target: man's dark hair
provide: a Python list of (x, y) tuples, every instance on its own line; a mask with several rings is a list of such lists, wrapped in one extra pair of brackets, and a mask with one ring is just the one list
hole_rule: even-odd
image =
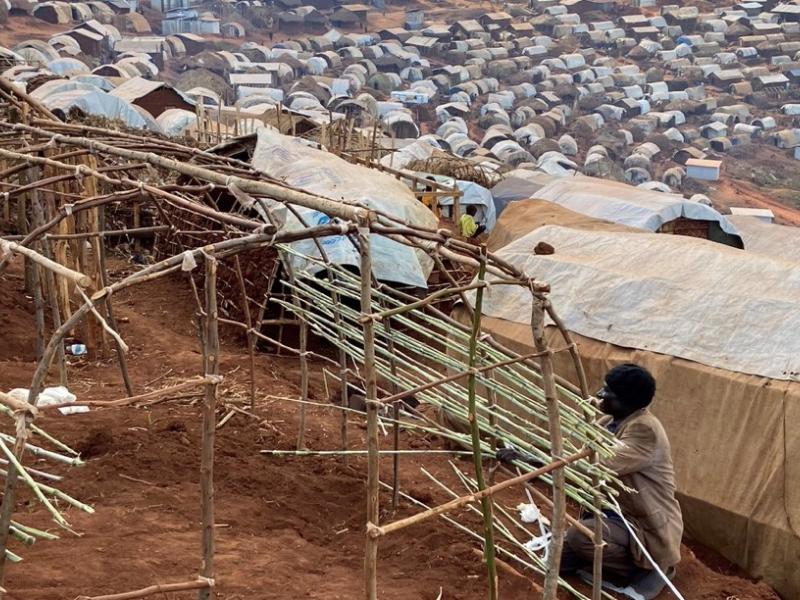
[(477, 213), (477, 206), (471, 204), (467, 206), (466, 211), (470, 216), (475, 216)]
[(626, 363), (615, 367), (608, 372), (605, 378), (606, 385), (625, 405), (634, 410), (645, 408), (651, 403), (656, 391), (656, 383), (654, 378), (644, 367), (631, 363)]

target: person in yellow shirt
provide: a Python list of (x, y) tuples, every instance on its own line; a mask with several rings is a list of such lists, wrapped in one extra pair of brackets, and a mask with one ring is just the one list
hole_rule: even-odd
[(477, 209), (475, 205), (468, 205), (465, 214), (462, 215), (459, 221), (459, 231), (462, 237), (469, 239), (474, 239), (481, 235), (486, 229), (485, 225), (476, 223), (475, 217), (477, 213)]

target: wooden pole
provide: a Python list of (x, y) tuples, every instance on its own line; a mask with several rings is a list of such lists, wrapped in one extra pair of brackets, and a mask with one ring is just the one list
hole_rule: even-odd
[[(364, 345), (364, 372), (366, 388), (368, 466), (367, 487), (367, 531), (365, 559), (365, 584), (367, 600), (377, 600), (377, 558), (378, 542), (377, 537), (369, 535), (370, 528), (379, 526), (379, 444), (377, 390), (377, 377), (375, 361), (375, 344), (374, 321), (368, 318), (363, 321)], [(361, 301), (361, 316), (369, 316), (372, 311), (372, 265), (370, 247), (370, 232), (368, 224), (360, 224), (358, 235), (360, 253)]]
[(255, 406), (255, 398), (256, 394), (255, 387), (255, 338), (252, 319), (246, 287), (240, 259), (238, 253), (234, 258), (235, 268), (242, 298), (242, 307), (247, 327), (247, 339), (249, 359), (249, 369), (250, 403), (251, 411)]
[[(305, 449), (306, 410), (305, 409), (308, 398), (309, 386), (309, 373), (307, 352), (308, 336), (308, 322), (303, 318), (300, 323), (299, 338), (299, 355), (301, 370), (301, 396), (303, 403), (300, 408), (300, 419), (297, 446), (298, 450)], [(294, 279), (292, 274), (292, 280)]]
[[(602, 510), (603, 502), (599, 478), (596, 474), (592, 474), (593, 497), (595, 510), (593, 538), (594, 544), (592, 594), (592, 600), (602, 600), (603, 550), (605, 544), (603, 536), (604, 522)], [(559, 330), (564, 340), (568, 344), (578, 379), (581, 397), (588, 402), (591, 398), (585, 371), (576, 345), (568, 329), (553, 307), (551, 302), (547, 299), (545, 307), (548, 314)], [(595, 465), (599, 464), (599, 457), (597, 452), (593, 452), (589, 459)], [(593, 420), (592, 415), (586, 411), (585, 418), (590, 424)]]
[[(202, 564), (201, 573), (202, 577), (213, 580), (214, 576), (214, 555), (215, 551), (214, 520), (214, 487), (213, 476), (216, 421), (216, 397), (218, 382), (220, 346), (218, 328), (217, 287), (217, 261), (212, 253), (206, 253), (205, 266), (204, 371), (206, 377), (212, 376), (211, 382), (205, 384), (205, 395), (203, 408), (201, 474), (202, 532)], [(210, 589), (202, 588), (198, 595), (199, 600), (210, 600)]]
[[(45, 305), (43, 293), (43, 285), (42, 278), (44, 270), (40, 270), (39, 266), (32, 262), (26, 259), (26, 263), (30, 266), (31, 281), (32, 287), (31, 291), (34, 299), (36, 331), (36, 354), (37, 362), (43, 356), (45, 345)], [(34, 227), (44, 221), (43, 211), (38, 195), (38, 190), (32, 190), (30, 193), (30, 201), (29, 205), (31, 216), (31, 222)], [(26, 171), (31, 179), (39, 176), (33, 168)], [(39, 244), (39, 249), (41, 254), (41, 244)]]
[[(394, 453), (393, 457), (392, 474), (392, 512), (396, 511), (399, 502), (400, 490), (399, 474), (400, 466), (399, 442), (400, 424), (400, 411), (401, 401), (397, 401), (392, 404), (392, 416), (393, 420), (392, 439)], [(390, 371), (392, 375), (391, 393), (395, 395), (398, 391), (398, 387), (395, 381), (397, 373), (397, 363), (394, 339), (390, 319), (385, 319), (383, 323), (387, 338), (387, 346), (389, 354), (390, 367)]]
[[(480, 430), (476, 409), (477, 404), (475, 364), (478, 358), (477, 353), (478, 340), (481, 329), (482, 304), (484, 287), (479, 287), (476, 293), (475, 308), (471, 335), (469, 344), (468, 363), (469, 368), (468, 383), (468, 416), (471, 432), (473, 460), (478, 490), (486, 490), (482, 460)], [(498, 596), (498, 582), (495, 558), (495, 550), (493, 524), (493, 505), (491, 497), (485, 495), (481, 500), (481, 505), (484, 530), (484, 558), (487, 566), (490, 600), (496, 600)], [(482, 283), (486, 272), (485, 247), (483, 245), (479, 271), (476, 279)]]
[[(49, 270), (44, 271), (48, 299), (50, 306), (51, 317), (53, 324), (53, 329), (58, 330), (61, 326), (62, 322), (58, 299), (58, 286), (53, 272)], [(58, 362), (59, 376), (60, 385), (64, 386), (68, 385), (65, 349), (63, 344), (59, 344), (56, 353), (56, 358)], [(49, 241), (43, 241), (43, 252), (47, 258), (52, 259), (52, 252)]]
[[(126, 355), (118, 340), (115, 338), (115, 348), (126, 393), (130, 397), (134, 397), (134, 391), (129, 372)], [(105, 241), (101, 239), (97, 247), (100, 279), (103, 287), (108, 287), (109, 281), (106, 257), (106, 252)], [(111, 296), (107, 295), (104, 299), (108, 320), (112, 328), (118, 333), (119, 329), (113, 309)], [(106, 224), (105, 215), (105, 207), (101, 206), (99, 209), (98, 219), (101, 226), (104, 230)]]
[[(543, 354), (539, 359), (541, 368), (543, 387), (547, 405), (552, 460), (559, 460), (563, 454), (563, 444), (559, 409), (552, 357), (549, 353), (545, 336), (545, 299), (532, 293), (532, 315), (531, 320), (532, 332), (536, 350)], [(549, 548), (545, 576), (543, 600), (556, 600), (559, 580), (559, 572), (564, 540), (566, 505), (564, 469), (558, 469), (552, 475), (553, 497), (553, 510), (551, 522), (551, 530), (552, 536)]]

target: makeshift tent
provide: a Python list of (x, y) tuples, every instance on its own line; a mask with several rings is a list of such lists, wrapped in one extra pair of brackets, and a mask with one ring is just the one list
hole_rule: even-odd
[[(484, 187), (474, 182), (468, 181), (458, 180), (455, 182), (462, 194), (460, 201), (461, 211), (465, 211), (465, 206), (472, 205), (476, 207), (477, 213), (475, 217), (478, 222), (486, 226), (486, 231), (489, 232), (494, 228), (497, 218), (494, 204), (491, 192)], [(454, 204), (454, 198), (451, 196), (444, 196), (439, 198), (438, 203), (440, 206), (449, 207)], [(449, 208), (446, 214), (449, 214)]]
[[(435, 229), (439, 221), (413, 194), (407, 186), (392, 176), (348, 162), (332, 154), (314, 148), (300, 139), (283, 135), (270, 128), (260, 128), (258, 134), (252, 164), (257, 169), (296, 188), (347, 203), (362, 205), (391, 216), (402, 222)], [(427, 279), (432, 269), (432, 260), (423, 253), (386, 237), (372, 234), (371, 239), (375, 277), (384, 281), (397, 282), (422, 288), (427, 287)], [(321, 243), (329, 259), (335, 263), (358, 267), (360, 263), (359, 252), (346, 236), (322, 238)], [(326, 223), (331, 219), (318, 211), (297, 207), (298, 213), (310, 227)], [(319, 257), (319, 252), (313, 240), (303, 240), (292, 245), (302, 254)], [(301, 224), (292, 213), (281, 216), (285, 228), (302, 228)], [(310, 267), (305, 260), (298, 256), (296, 268)]]
[(577, 176), (569, 178), (556, 179), (538, 191), (535, 197), (553, 202), (571, 210), (590, 216), (650, 231), (669, 230), (668, 224), (681, 218), (708, 223), (707, 238), (741, 248), (743, 243), (736, 229), (725, 217), (709, 206), (688, 200), (681, 196), (639, 188), (614, 181), (589, 177)]
[(189, 128), (196, 127), (197, 123), (197, 117), (196, 113), (182, 109), (176, 108), (170, 108), (161, 113), (156, 119), (157, 122), (167, 136), (178, 136), (184, 134)]
[(417, 160), (426, 160), (437, 154), (441, 156), (447, 156), (441, 151), (441, 147), (434, 136), (428, 135), (422, 137), (410, 144), (393, 153), (388, 154), (380, 159), (381, 165), (397, 169), (403, 169), (411, 163)]
[[(600, 387), (603, 375), (611, 366), (629, 361), (645, 365), (654, 375), (659, 385), (653, 410), (664, 424), (671, 441), (678, 488), (688, 535), (706, 544), (776, 588), (785, 598), (800, 598), (800, 571), (796, 568), (800, 539), (796, 525), (800, 520), (800, 440), (789, 426), (800, 419), (800, 312), (797, 301), (800, 290), (800, 266), (741, 251), (700, 239), (632, 232), (541, 202), (512, 202), (498, 222), (489, 242), (513, 240), (496, 254), (552, 287), (551, 298), (576, 340), (591, 385)], [(508, 286), (493, 286), (485, 292), (483, 328), (499, 342), (524, 354), (532, 352), (529, 298), (523, 298)], [(574, 370), (565, 353), (555, 355), (558, 373), (574, 381)], [(556, 249), (553, 255), (534, 255), (537, 243), (546, 242)], [(529, 230), (554, 218), (569, 226), (549, 225)], [(461, 308), (455, 315), (465, 321), (469, 320)], [(555, 331), (549, 331), (553, 344), (557, 343)]]
[[(508, 174), (491, 189), (496, 211), (498, 217), (510, 202), (532, 198), (536, 196), (538, 191), (553, 179), (553, 177), (544, 173), (537, 171), (528, 171), (516, 170)], [(526, 175), (531, 174), (533, 177)]]

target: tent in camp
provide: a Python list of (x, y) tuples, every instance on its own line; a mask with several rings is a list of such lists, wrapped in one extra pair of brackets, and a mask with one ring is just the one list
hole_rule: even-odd
[[(762, 577), (787, 598), (800, 597), (800, 572), (795, 568), (800, 551), (800, 484), (800, 439), (786, 426), (800, 419), (800, 313), (796, 299), (800, 290), (800, 265), (690, 237), (659, 235), (602, 222), (544, 201), (512, 202), (500, 218), (489, 243), (503, 259), (552, 286), (551, 299), (577, 343), (592, 389), (599, 389), (604, 373), (615, 364), (634, 361), (654, 373), (658, 388), (653, 410), (662, 421), (670, 438), (687, 535), (715, 549), (756, 577)], [(532, 352), (530, 295), (522, 296), (508, 286), (494, 286), (485, 292), (483, 328), (501, 343), (523, 354)], [(555, 354), (558, 373), (574, 382), (574, 367), (566, 353)], [(552, 255), (536, 255), (533, 249), (542, 241), (555, 248)], [(468, 321), (466, 310), (457, 307), (455, 317)], [(549, 327), (552, 347), (558, 347), (555, 328)]]
[[(283, 135), (272, 129), (262, 128), (258, 132), (252, 163), (256, 169), (299, 189), (348, 203), (355, 203), (380, 211), (401, 221), (436, 229), (438, 221), (431, 211), (419, 202), (407, 186), (390, 175), (350, 163), (333, 154), (313, 148), (302, 139)], [(382, 281), (395, 282), (422, 288), (427, 287), (427, 280), (434, 262), (424, 253), (383, 236), (372, 235), (373, 267), (376, 277)], [(322, 238), (321, 243), (331, 262), (359, 267), (360, 263), (359, 252), (346, 236)], [(317, 211), (296, 207), (299, 215), (309, 225), (319, 225), (330, 221), (329, 217)], [(304, 240), (293, 245), (300, 253), (308, 256), (319, 257), (319, 252), (313, 240)], [(292, 213), (284, 215), (284, 227), (299, 228), (303, 226)], [(296, 257), (298, 269), (308, 266), (303, 258)]]
[(645, 189), (614, 181), (590, 177), (578, 176), (570, 178), (557, 178), (537, 191), (536, 198), (550, 201), (566, 208), (594, 218), (602, 219), (654, 232), (663, 232), (704, 238), (739, 248), (743, 248), (743, 243), (736, 229), (725, 217), (709, 206), (688, 200), (682, 196)]

